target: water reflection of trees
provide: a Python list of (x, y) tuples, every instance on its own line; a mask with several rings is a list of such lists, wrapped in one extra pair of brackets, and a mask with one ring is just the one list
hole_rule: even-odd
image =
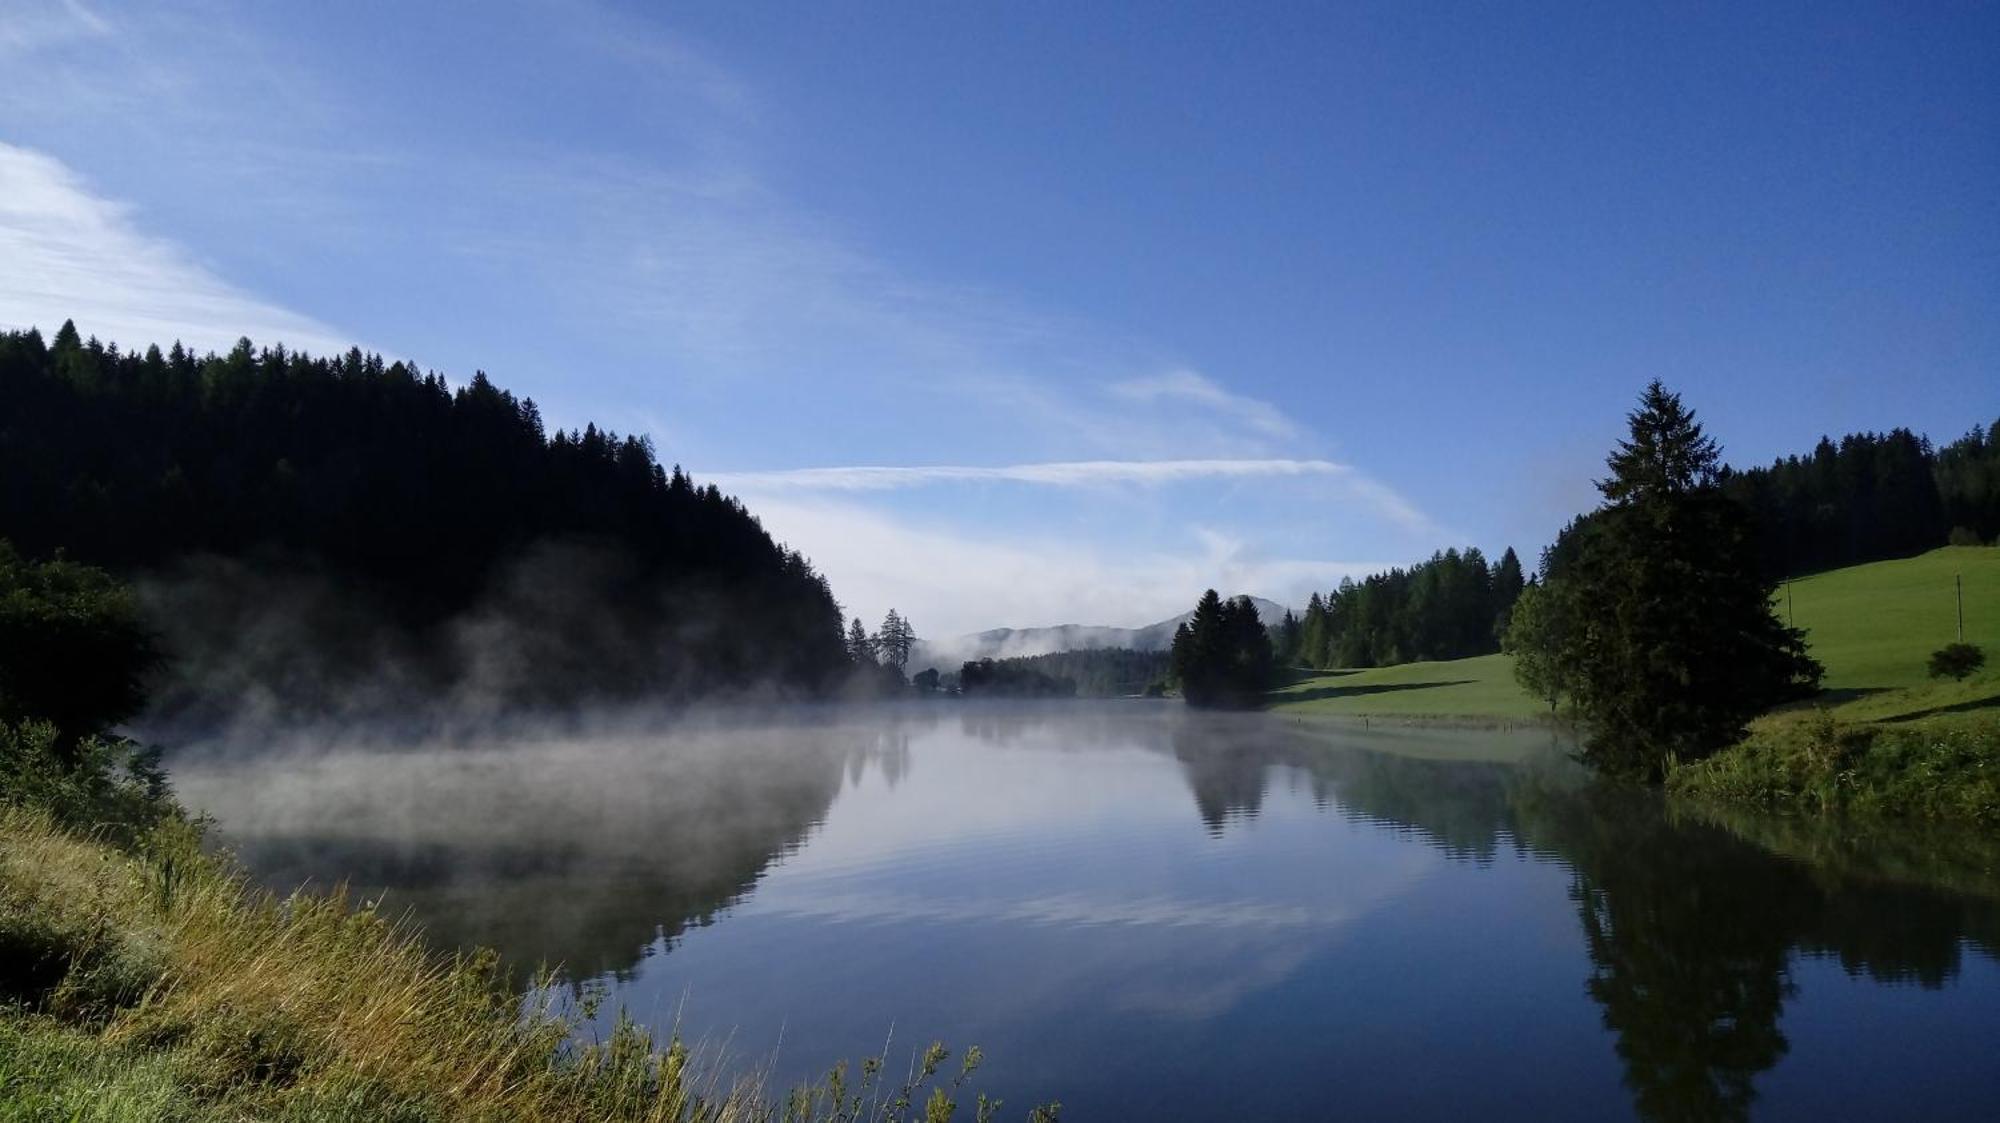
[[(339, 870), (364, 894), (384, 893), (446, 943), (495, 945), (518, 968), (561, 959), (575, 978), (630, 971), (645, 954), (724, 911), (812, 833), (842, 789), (875, 767), (887, 780), (909, 775), (912, 733), (935, 726), (1007, 751), (1156, 751), (1174, 757), (1205, 828), (1220, 835), (1261, 814), (1274, 783), (1305, 790), (1326, 810), (1419, 840), (1455, 860), (1481, 865), (1518, 854), (1563, 864), (1590, 964), (1585, 990), (1601, 1009), (1639, 1113), (1650, 1119), (1743, 1118), (1753, 1107), (1757, 1078), (1787, 1052), (1782, 1023), (1798, 956), (1825, 956), (1872, 980), (1940, 987), (1957, 977), (1968, 944), (2000, 957), (2000, 841), (1669, 807), (1652, 791), (1592, 782), (1531, 733), (1480, 761), (1480, 733), (1370, 732), (1337, 746), (1292, 725), (1240, 715), (1188, 715), (1172, 706), (939, 706), (675, 740), (595, 738), (527, 753), (377, 755), (310, 765), (290, 777), (304, 802), (231, 823), (226, 839), (269, 884), (285, 889)], [(270, 804), (275, 793), (259, 788), (244, 804)], [(1361, 748), (1402, 738), (1399, 753)]]
[(265, 790), (240, 799), (223, 837), (264, 884), (279, 891), (342, 877), (359, 897), (380, 899), (391, 914), (407, 913), (441, 946), (494, 946), (519, 978), (540, 964), (560, 964), (571, 979), (625, 975), (647, 955), (715, 917), (750, 891), (775, 863), (802, 845), (842, 789), (875, 767), (893, 784), (912, 766), (908, 727), (837, 725), (684, 738), (516, 747), (497, 753), (436, 752), (359, 754), (320, 763), (309, 806), (260, 808)]
[(1211, 739), (1187, 729), (1171, 739), (1203, 819), (1215, 831), (1256, 813), (1270, 777), (1290, 769), (1333, 791), (1338, 811), (1419, 837), (1455, 859), (1485, 864), (1507, 848), (1563, 863), (1573, 873), (1570, 891), (1592, 968), (1586, 987), (1612, 1034), (1638, 1114), (1647, 1119), (1742, 1119), (1751, 1113), (1757, 1077), (1787, 1053), (1781, 1015), (1795, 992), (1793, 966), (1799, 956), (1834, 956), (1848, 972), (1880, 982), (1940, 987), (1957, 976), (1968, 943), (2000, 956), (2000, 892), (1989, 874), (1993, 847), (1955, 843), (1948, 860), (1939, 860), (1934, 831), (1875, 828), (1865, 852), (1853, 848), (1854, 827), (1669, 808), (1655, 791), (1593, 781), (1550, 759), (1516, 765), (1430, 760), (1326, 746), (1281, 728)]

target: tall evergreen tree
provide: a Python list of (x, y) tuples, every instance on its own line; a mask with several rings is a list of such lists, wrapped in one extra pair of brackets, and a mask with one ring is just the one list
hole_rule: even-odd
[(1274, 667), (1270, 637), (1257, 614), (1254, 604), (1245, 596), (1224, 602), (1212, 588), (1201, 597), (1190, 620), (1178, 627), (1171, 652), (1171, 666), (1187, 703), (1200, 707), (1254, 705), (1269, 688)]
[(1524, 571), (1518, 556), (1512, 547), (1508, 547), (1493, 570), (1492, 583), (1494, 617), (1492, 627), (1493, 635), (1498, 639), (1506, 634), (1516, 604), (1526, 587)]
[(846, 648), (849, 659), (856, 665), (873, 667), (878, 663), (875, 644), (859, 617), (853, 618), (846, 634)]
[(1718, 449), (1678, 398), (1655, 380), (1629, 418), (1629, 434), (1608, 459), (1610, 473), (1598, 486), (1605, 500), (1577, 545), (1575, 561), (1557, 579), (1574, 616), (1550, 658), (1575, 672), (1574, 701), (1590, 730), (1584, 757), (1605, 772), (1658, 780), (1673, 761), (1705, 757), (1741, 737), (1746, 720), (1770, 706), (1816, 686), (1822, 670), (1806, 653), (1803, 634), (1780, 623), (1770, 605), (1775, 582), (1761, 572), (1749, 512), (1717, 487)]
[(907, 665), (916, 637), (914, 630), (905, 618), (892, 608), (887, 613), (882, 624), (873, 641), (874, 648), (882, 663), (900, 670)]

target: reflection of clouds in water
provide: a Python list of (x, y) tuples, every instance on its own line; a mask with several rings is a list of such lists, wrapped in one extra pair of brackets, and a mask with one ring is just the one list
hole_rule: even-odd
[(1156, 969), (1132, 973), (1118, 988), (1107, 995), (1114, 1009), (1192, 1020), (1209, 1019), (1228, 1012), (1249, 997), (1287, 982), (1316, 951), (1318, 946), (1295, 939), (1279, 945), (1230, 949), (1230, 968), (1227, 972), (1208, 969), (1161, 973)]
[(797, 916), (840, 922), (875, 923), (912, 921), (1006, 923), (1070, 926), (1133, 926), (1202, 929), (1299, 929), (1336, 926), (1354, 918), (1352, 913), (1262, 902), (1253, 899), (1205, 900), (1150, 896), (1109, 899), (1072, 892), (1012, 900), (922, 897), (903, 894), (858, 891), (828, 892), (802, 887), (781, 893), (766, 890), (740, 908), (740, 913)]

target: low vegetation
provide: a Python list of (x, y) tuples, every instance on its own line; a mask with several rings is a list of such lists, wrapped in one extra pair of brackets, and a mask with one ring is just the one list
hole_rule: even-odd
[(1952, 643), (1933, 653), (1928, 664), (1930, 677), (1938, 679), (1948, 678), (1961, 681), (1985, 665), (1985, 657), (1982, 649), (1974, 645), (1962, 643)]
[(1678, 768), (1669, 777), (1669, 789), (1679, 794), (1774, 807), (1917, 818), (1945, 818), (2000, 826), (2000, 714), (1959, 721), (1946, 718), (1896, 722), (1841, 721), (1830, 709), (1775, 716), (1756, 723), (1745, 740), (1713, 758)]
[[(163, 1120), (225, 1118), (321, 1120), (772, 1120), (948, 1118), (978, 1054), (940, 1081), (945, 1054), (936, 1046), (921, 1055), (908, 1086), (887, 1080), (879, 1057), (853, 1076), (839, 1069), (823, 1083), (772, 1097), (755, 1076), (726, 1083), (718, 1065), (699, 1065), (679, 1040), (662, 1043), (624, 1020), (599, 1041), (579, 1041), (580, 1016), (559, 1014), (549, 1002), (522, 1003), (487, 954), (439, 956), (416, 933), (338, 895), (277, 897), (249, 889), (228, 864), (200, 853), (196, 827), (175, 818), (127, 850), (76, 835), (43, 810), (15, 806), (0, 810), (0, 1001), (0, 1097), (24, 1118)], [(983, 1119), (997, 1106), (980, 1098), (975, 1111)]]
[[(119, 688), (70, 695), (69, 721), (0, 720), (0, 1118), (136, 1121), (212, 1119), (373, 1120), (938, 1121), (953, 1119), (980, 1054), (975, 1048), (950, 1071), (942, 1045), (922, 1050), (898, 1079), (878, 1056), (791, 1091), (772, 1091), (758, 1072), (736, 1077), (721, 1057), (700, 1058), (677, 1038), (661, 1041), (624, 1018), (593, 1037), (594, 1003), (568, 1003), (548, 978), (522, 995), (489, 951), (444, 955), (426, 946), (418, 932), (341, 893), (278, 896), (253, 888), (229, 859), (203, 849), (203, 826), (175, 805), (153, 753), (96, 733), (129, 700)], [(43, 569), (18, 564), (0, 573), (0, 605), (67, 643), (66, 628), (90, 629), (105, 613), (49, 611), (51, 605), (117, 605), (100, 573), (82, 573), (83, 601)], [(1000, 1105), (979, 1095), (967, 1105), (978, 1120), (994, 1119)], [(36, 697), (16, 674), (6, 682), (15, 702)], [(1055, 1108), (1036, 1108), (1030, 1120), (1053, 1120)]]

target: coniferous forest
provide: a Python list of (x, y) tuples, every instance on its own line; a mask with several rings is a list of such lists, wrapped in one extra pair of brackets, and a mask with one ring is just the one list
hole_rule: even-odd
[[(1787, 456), (1766, 467), (1716, 470), (1721, 492), (1746, 510), (1761, 571), (1772, 579), (1914, 555), (1947, 544), (1987, 544), (2000, 539), (2000, 421), (1993, 430), (1979, 425), (1941, 449), (1907, 429), (1820, 439), (1811, 454)], [(1346, 581), (1326, 595), (1314, 593), (1297, 625), (1281, 630), (1277, 640), (1281, 661), (1317, 669), (1367, 668), (1417, 661), (1454, 659), (1498, 652), (1518, 597), (1530, 579), (1511, 547), (1493, 564), (1476, 548), (1443, 551), (1416, 565)], [(1542, 574), (1561, 570), (1596, 513), (1576, 519), (1544, 554)]]
[(1767, 467), (1738, 471), (1723, 469), (1718, 477), (1725, 493), (1751, 510), (1765, 572), (1773, 576), (1795, 576), (1854, 564), (1910, 556), (1946, 544), (1989, 544), (2000, 538), (2000, 441), (1993, 430), (1977, 425), (1968, 434), (1940, 449), (1907, 429), (1847, 435), (1836, 441), (1823, 436), (1810, 454), (1788, 456)]
[[(1143, 651), (1126, 648), (1092, 648), (969, 662), (960, 669), (958, 681), (962, 687), (971, 680), (973, 694), (983, 689), (990, 693), (1012, 689), (1016, 682), (1024, 682), (1043, 693), (1074, 694), (1081, 697), (1114, 697), (1139, 694), (1166, 679), (1170, 669), (1169, 652)], [(977, 668), (968, 680), (965, 668)]]
[(1498, 562), (1489, 565), (1477, 547), (1448, 550), (1410, 568), (1373, 574), (1358, 582), (1348, 579), (1327, 595), (1312, 594), (1296, 632), (1296, 650), (1280, 651), (1281, 658), (1317, 669), (1364, 668), (1416, 661), (1453, 659), (1497, 652), (1513, 605), (1524, 586), (1523, 570), (1515, 551), (1508, 547)]
[(848, 673), (839, 610), (826, 583), (801, 556), (774, 542), (741, 503), (660, 464), (648, 440), (597, 429), (547, 432), (534, 403), (496, 387), (482, 372), (455, 389), (441, 376), (357, 350), (329, 359), (241, 342), (227, 354), (197, 356), (180, 347), (121, 353), (65, 327), (48, 343), (35, 331), (0, 334), (0, 525), (27, 558), (68, 557), (135, 579), (170, 660), (187, 678), (163, 692), (168, 705), (199, 705), (209, 682), (293, 708), (329, 709), (393, 678), (396, 695), (470, 689), (507, 704), (563, 703), (587, 696), (683, 696), (757, 686), (812, 693)]

